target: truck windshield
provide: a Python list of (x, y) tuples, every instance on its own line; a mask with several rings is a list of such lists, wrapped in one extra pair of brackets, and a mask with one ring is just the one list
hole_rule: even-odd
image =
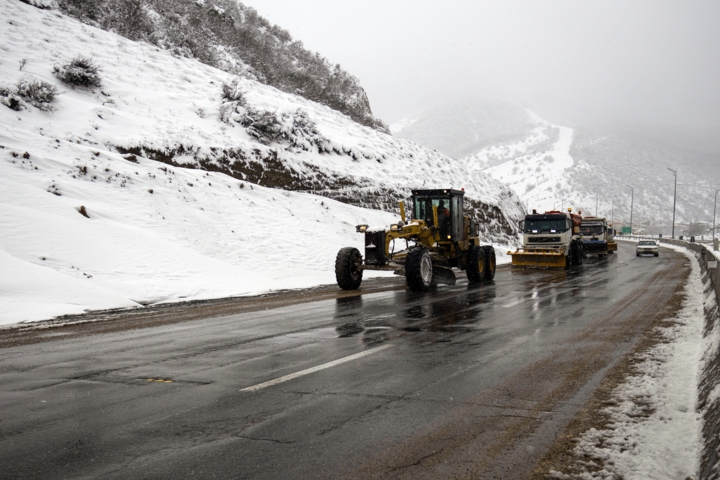
[(564, 217), (546, 218), (526, 218), (523, 229), (523, 233), (560, 233), (568, 230), (566, 218)]
[(580, 228), (580, 233), (583, 235), (599, 235), (603, 234), (603, 226), (601, 225), (581, 225)]

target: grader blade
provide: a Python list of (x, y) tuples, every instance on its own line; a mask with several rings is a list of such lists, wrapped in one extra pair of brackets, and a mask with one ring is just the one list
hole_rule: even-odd
[(432, 271), (433, 269), (433, 281), (438, 284), (456, 285), (456, 277), (454, 272), (449, 268), (434, 265)]
[(528, 252), (521, 252), (508, 252), (512, 257), (512, 265), (517, 266), (539, 267), (558, 268), (565, 268), (567, 264), (567, 258), (565, 254), (561, 252), (544, 251)]

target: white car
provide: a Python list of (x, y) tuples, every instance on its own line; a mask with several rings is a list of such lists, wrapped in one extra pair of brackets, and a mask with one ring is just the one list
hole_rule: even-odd
[(657, 242), (653, 240), (640, 240), (636, 248), (636, 256), (645, 255), (649, 255), (651, 254), (657, 257), (659, 254), (659, 248)]

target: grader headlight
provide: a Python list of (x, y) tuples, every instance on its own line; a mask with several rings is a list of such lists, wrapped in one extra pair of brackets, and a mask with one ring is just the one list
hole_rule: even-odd
[(368, 225), (364, 224), (362, 224), (356, 226), (356, 232), (360, 233), (364, 233), (367, 231)]

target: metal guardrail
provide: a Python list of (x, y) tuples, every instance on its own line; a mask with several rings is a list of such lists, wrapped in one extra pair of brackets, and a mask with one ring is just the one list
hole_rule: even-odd
[(720, 305), (720, 270), (718, 267), (718, 259), (709, 247), (703, 244), (688, 242), (683, 240), (663, 239), (659, 239), (661, 243), (666, 243), (687, 248), (696, 252), (699, 256), (698, 260), (703, 273), (707, 273), (715, 293), (718, 305)]

